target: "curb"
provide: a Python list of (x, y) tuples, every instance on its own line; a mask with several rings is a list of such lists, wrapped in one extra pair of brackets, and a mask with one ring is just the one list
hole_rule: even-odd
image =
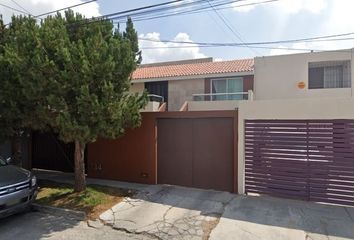
[(49, 206), (33, 203), (32, 205), (33, 209), (38, 211), (53, 214), (60, 215), (82, 221), (85, 220), (86, 220), (87, 216), (85, 212), (67, 209)]

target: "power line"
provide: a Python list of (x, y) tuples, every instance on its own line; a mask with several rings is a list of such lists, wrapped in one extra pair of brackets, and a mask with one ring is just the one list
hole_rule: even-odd
[(234, 46), (245, 45), (249, 46), (258, 45), (263, 45), (282, 44), (291, 43), (302, 42), (306, 42), (327, 41), (337, 41), (350, 40), (354, 40), (354, 38), (337, 38), (340, 37), (354, 35), (354, 32), (348, 32), (350, 33), (346, 33), (331, 35), (319, 36), (306, 38), (294, 39), (285, 40), (273, 41), (255, 42), (241, 43), (243, 44), (237, 43), (229, 43), (197, 42), (178, 41), (170, 40), (159, 40), (148, 38), (139, 38), (139, 40), (150, 41), (154, 42), (175, 43), (184, 44), (205, 45), (227, 46)]
[(126, 10), (109, 14), (104, 15), (90, 19), (85, 19), (81, 21), (80, 21), (76, 23), (84, 22), (88, 23), (87, 22), (91, 23), (99, 21), (102, 19), (113, 20), (115, 16), (125, 14), (124, 16), (125, 18), (131, 15), (128, 14), (131, 13), (139, 11), (153, 8), (168, 5), (175, 4), (179, 2), (186, 1), (184, 0), (174, 0), (172, 1), (165, 2), (158, 4), (150, 5), (142, 7)]
[(18, 9), (12, 7), (5, 4), (0, 3), (0, 6), (2, 6), (6, 8), (10, 9), (14, 11), (28, 15), (28, 13)]
[[(186, 9), (183, 11), (168, 13), (164, 13), (166, 12), (162, 11), (163, 15), (147, 16), (139, 19), (137, 19), (133, 17), (133, 20), (136, 21), (149, 20), (164, 17), (174, 16), (183, 14), (187, 13), (191, 13), (198, 10), (209, 9), (212, 7), (208, 6), (199, 6), (198, 8), (194, 9)], [(226, 1), (217, 3), (218, 6), (223, 5), (231, 4), (235, 2), (246, 1), (244, 0), (234, 0), (232, 1)], [(202, 2), (206, 3), (206, 1), (204, 0), (200, 1), (189, 2), (191, 3), (189, 4), (193, 4), (195, 5), (197, 3)], [(113, 20), (116, 20), (124, 18), (125, 18), (125, 16), (120, 17)]]
[[(247, 46), (244, 42), (242, 38), (240, 33), (235, 29), (231, 26), (225, 16), (217, 11), (209, 0), (207, 0), (209, 4), (212, 8), (216, 14), (222, 21), (225, 25), (233, 34), (241, 43), (245, 44), (245, 46)], [(253, 50), (254, 49), (248, 48), (250, 51), (256, 54), (259, 54)]]
[[(196, 45), (194, 46), (174, 46), (156, 47), (143, 47), (139, 49), (144, 50), (163, 49), (172, 49), (189, 48), (193, 48), (197, 47), (204, 48), (208, 48), (227, 47), (248, 47), (244, 45)], [(258, 46), (250, 46), (250, 48), (267, 49), (289, 50), (300, 51), (322, 51), (324, 50), (319, 50), (304, 48), (300, 48), (282, 47), (276, 47)]]
[[(155, 7), (160, 4), (151, 5), (139, 8), (132, 9), (115, 13), (104, 15), (98, 18), (94, 18), (90, 20), (86, 18), (86, 23), (90, 23), (100, 21), (100, 19), (113, 20), (120, 20), (128, 18), (126, 17), (131, 17), (133, 21), (139, 21), (162, 17), (158, 15), (152, 15), (154, 14), (165, 13), (173, 9), (173, 13), (169, 13), (169, 16), (177, 14), (181, 14), (186, 12), (204, 9), (206, 8), (210, 8), (210, 6), (205, 6), (206, 0), (199, 0), (193, 1), (179, 0), (178, 2), (185, 2), (178, 5), (175, 5), (176, 1), (172, 1), (163, 3), (161, 4), (167, 5), (173, 5), (171, 6), (164, 6), (160, 8), (150, 9)], [(240, 2), (246, 0), (231, 0), (233, 1), (227, 0), (228, 1), (212, 0), (217, 2), (217, 6), (231, 4), (235, 2)], [(140, 11), (144, 9), (146, 11)], [(193, 9), (196, 5), (197, 7)], [(202, 5), (198, 6), (197, 5)]]
[(26, 12), (30, 15), (33, 15), (31, 13), (19, 4), (14, 0), (11, 0), (13, 3)]
[[(137, 18), (133, 16), (131, 16), (134, 22), (141, 21), (150, 20), (168, 17), (175, 16), (184, 15), (188, 15), (197, 13), (201, 13), (211, 11), (213, 11), (210, 6), (203, 6), (196, 9), (193, 9), (176, 12), (162, 14), (153, 16), (149, 16)], [(236, 8), (246, 6), (262, 4), (274, 2), (278, 1), (280, 0), (269, 0), (261, 2), (252, 3), (235, 6), (219, 7), (220, 6), (229, 5), (238, 2), (245, 1), (247, 0), (233, 0), (235, 1), (230, 1), (213, 4), (216, 10), (220, 10), (232, 8)], [(119, 20), (120, 19), (126, 18), (126, 16), (121, 16), (121, 17), (113, 19), (113, 20), (117, 20), (119, 21), (115, 21), (115, 23), (123, 23), (127, 21), (125, 20)]]
[(132, 9), (122, 11), (110, 14), (104, 15), (101, 17), (108, 18), (117, 15), (125, 14), (137, 11), (146, 10), (144, 9), (149, 9), (162, 6), (169, 5), (185, 1), (186, 0), (172, 0), (174, 1), (170, 1), (157, 4), (151, 5), (146, 6)]
[(34, 18), (38, 18), (43, 16), (50, 15), (50, 14), (59, 12), (65, 10), (72, 8), (73, 8), (83, 5), (91, 3), (96, 1), (98, 0), (89, 0), (91, 1), (84, 2), (79, 4), (73, 5), (63, 8), (59, 9), (44, 13), (34, 16)]
[[(143, 50), (147, 50), (166, 49), (174, 49), (189, 48), (193, 48), (197, 47), (202, 48), (208, 48), (227, 47), (247, 47), (244, 45), (223, 45), (225, 46), (217, 45), (203, 45), (199, 46), (177, 46), (157, 47), (144, 47), (139, 49)], [(316, 52), (327, 51), (342, 51), (351, 52), (351, 49), (350, 51), (346, 49), (340, 50), (324, 50), (316, 49), (302, 48), (282, 47), (276, 47), (258, 46), (249, 46), (250, 48), (261, 49), (281, 50), (300, 51)]]
[[(68, 9), (77, 7), (83, 5), (91, 3), (96, 1), (98, 0), (92, 0), (78, 4), (73, 5), (63, 8), (59, 9), (44, 13), (34, 16), (30, 14), (29, 15), (34, 18), (36, 19), (39, 18), (41, 19), (42, 16), (44, 16), (54, 13)], [(22, 11), (21, 12), (27, 15), (28, 14)], [(7, 24), (4, 25), (7, 26), (11, 23), (7, 23)], [(2, 4), (0, 3), (0, 5), (4, 5)]]

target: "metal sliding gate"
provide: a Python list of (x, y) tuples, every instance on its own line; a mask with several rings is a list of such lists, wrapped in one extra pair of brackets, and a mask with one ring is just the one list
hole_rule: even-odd
[(341, 204), (354, 206), (354, 120), (245, 120), (245, 189), (247, 193), (254, 193), (319, 202)]

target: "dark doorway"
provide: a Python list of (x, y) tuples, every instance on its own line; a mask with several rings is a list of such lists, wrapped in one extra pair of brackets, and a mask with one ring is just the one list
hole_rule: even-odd
[[(56, 134), (52, 133), (34, 132), (32, 135), (32, 168), (37, 168), (42, 169), (59, 171), (66, 172), (74, 172), (74, 152), (75, 148), (73, 143), (65, 143), (61, 141), (57, 138)], [(87, 155), (85, 150), (85, 167), (87, 168), (86, 163)]]

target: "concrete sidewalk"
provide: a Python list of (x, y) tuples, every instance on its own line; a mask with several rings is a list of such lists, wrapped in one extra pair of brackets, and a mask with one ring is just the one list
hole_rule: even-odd
[[(164, 185), (148, 185), (96, 179), (88, 179), (88, 184), (96, 184), (137, 190), (138, 194), (130, 198), (126, 198), (120, 203), (101, 215), (100, 219), (109, 226), (119, 232), (129, 233), (133, 236), (139, 236), (143, 239), (187, 239), (238, 240), (257, 240), (261, 239), (270, 240), (320, 240), (324, 239), (337, 240), (345, 240), (354, 239), (354, 208), (320, 204), (309, 202), (260, 196), (244, 196), (223, 192), (196, 189)], [(73, 183), (73, 175), (42, 171), (36, 172), (38, 178), (61, 182), (68, 182)]]
[(208, 239), (211, 232), (218, 223), (220, 217), (224, 211), (225, 207), (236, 195), (230, 193), (204, 190), (172, 186), (155, 185), (145, 189), (145, 191), (139, 193), (135, 197), (127, 198), (122, 202), (100, 216), (101, 220), (115, 229), (130, 233), (149, 236), (159, 239)]
[(226, 207), (218, 225), (212, 232), (210, 238), (212, 240), (254, 240), (259, 239), (280, 240), (284, 239), (291, 240), (345, 240), (354, 239), (354, 208), (320, 204), (309, 202), (300, 201), (268, 197), (248, 196), (238, 196), (231, 201)]
[[(68, 183), (73, 184), (74, 182), (74, 174), (72, 173), (65, 173), (56, 171), (37, 169), (33, 169), (32, 171), (36, 176), (38, 179), (47, 180), (63, 183)], [(135, 183), (124, 182), (112, 180), (97, 179), (91, 178), (86, 178), (87, 184), (93, 184), (106, 186), (118, 188), (136, 190), (141, 191), (148, 187), (150, 185)]]

